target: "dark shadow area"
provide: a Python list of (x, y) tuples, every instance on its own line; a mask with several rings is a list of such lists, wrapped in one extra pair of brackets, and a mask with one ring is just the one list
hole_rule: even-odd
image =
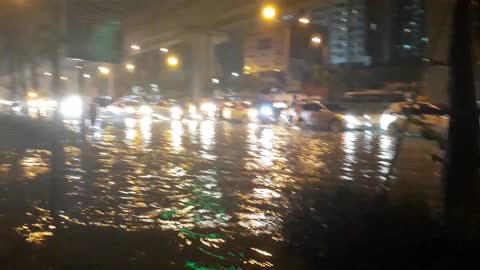
[(285, 226), (285, 236), (290, 249), (294, 252), (301, 254), (308, 260), (312, 269), (448, 269), (477, 268), (479, 264), (477, 257), (480, 246), (480, 235), (478, 231), (470, 232), (446, 226), (442, 217), (435, 214), (422, 196), (411, 195), (393, 199), (388, 192), (368, 189), (353, 185), (344, 185), (332, 191), (306, 190), (292, 198), (294, 206)]

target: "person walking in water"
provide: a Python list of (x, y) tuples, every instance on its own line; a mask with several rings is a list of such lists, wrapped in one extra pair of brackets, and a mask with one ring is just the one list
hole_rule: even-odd
[(89, 114), (91, 126), (94, 126), (96, 122), (97, 112), (97, 105), (96, 103), (92, 101), (89, 105)]

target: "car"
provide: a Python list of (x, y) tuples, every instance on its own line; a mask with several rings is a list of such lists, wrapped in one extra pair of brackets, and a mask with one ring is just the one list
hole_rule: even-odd
[(107, 96), (102, 96), (104, 97), (97, 97), (92, 100), (95, 104), (96, 104), (101, 108), (105, 108), (109, 106), (112, 102), (113, 101), (111, 97)]
[(345, 129), (362, 129), (366, 127), (371, 127), (369, 116), (359, 116), (349, 113), (346, 109), (335, 103), (324, 103), (313, 101), (315, 102), (299, 103), (295, 108), (290, 110), (290, 115), (282, 115), (282, 119), (289, 118), (292, 124), (300, 127), (311, 126), (327, 129), (334, 132), (338, 132)]
[(258, 118), (258, 111), (253, 105), (251, 101), (227, 101), (229, 102), (224, 102), (222, 108), (221, 113), (222, 119), (232, 121), (238, 121), (245, 122), (256, 121)]
[(268, 101), (261, 101), (254, 105), (257, 110), (258, 114), (257, 119), (262, 123), (268, 124), (269, 123), (277, 123), (277, 121), (282, 109), (280, 108), (276, 108), (274, 105), (275, 103)]
[[(381, 129), (393, 135), (404, 131), (408, 133), (421, 133), (423, 130), (428, 129), (432, 130), (439, 134), (446, 137), (446, 134), (448, 130), (449, 120), (448, 111), (445, 106), (424, 102), (398, 102), (390, 105), (383, 113), (380, 120), (380, 125)], [(407, 120), (410, 119), (409, 123)]]
[(161, 100), (151, 105), (152, 110), (152, 114), (155, 118), (162, 119), (168, 119), (179, 120), (183, 118), (184, 114), (184, 110), (178, 105), (174, 102), (170, 100)]
[(107, 106), (107, 110), (112, 114), (116, 116), (129, 117), (137, 117), (152, 116), (152, 108), (146, 103), (134, 100), (120, 100), (112, 103), (111, 105)]

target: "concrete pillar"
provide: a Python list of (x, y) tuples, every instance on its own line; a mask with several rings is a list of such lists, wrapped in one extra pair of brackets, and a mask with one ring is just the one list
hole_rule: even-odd
[(192, 51), (192, 64), (193, 69), (192, 84), (192, 92), (194, 101), (198, 101), (202, 98), (209, 97), (211, 93), (208, 93), (208, 89), (209, 83), (211, 79), (214, 74), (215, 60), (214, 45), (211, 36), (207, 33), (199, 33), (191, 35), (190, 43)]

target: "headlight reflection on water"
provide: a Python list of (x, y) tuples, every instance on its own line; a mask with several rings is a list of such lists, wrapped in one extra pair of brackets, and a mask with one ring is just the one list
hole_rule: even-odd
[(352, 129), (353, 129), (359, 126), (361, 123), (355, 116), (351, 115), (345, 115), (347, 116), (343, 116), (343, 118), (347, 123), (347, 128)]
[(178, 106), (175, 106), (171, 108), (170, 111), (171, 118), (174, 120), (180, 120), (182, 118), (183, 114), (183, 110)]
[(183, 150), (182, 143), (183, 130), (183, 126), (181, 122), (179, 121), (172, 121), (171, 124), (171, 143), (170, 141), (171, 146), (174, 150), (178, 152), (182, 150)]
[(272, 107), (268, 106), (263, 106), (262, 108), (261, 106), (260, 112), (262, 115), (267, 116), (272, 116), (274, 114), (273, 111)]

